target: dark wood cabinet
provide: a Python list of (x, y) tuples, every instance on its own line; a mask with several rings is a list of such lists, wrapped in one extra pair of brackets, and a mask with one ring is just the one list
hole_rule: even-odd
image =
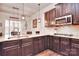
[(3, 55), (6, 56), (18, 56), (18, 48), (19, 47), (15, 46), (11, 48), (3, 48), (3, 52), (4, 50)]
[(49, 36), (45, 36), (43, 37), (44, 41), (44, 48), (45, 50), (49, 48)]
[(70, 14), (74, 16), (75, 16), (75, 3), (58, 3), (56, 6), (56, 17), (62, 17), (60, 16), (70, 15)]
[(77, 7), (79, 7), (79, 3), (58, 3), (56, 6), (56, 18), (59, 17), (63, 16), (72, 15), (72, 24), (74, 25), (75, 24), (79, 24), (79, 16), (78, 18), (79, 14), (79, 10), (78, 12), (79, 8)]
[(72, 39), (71, 42), (71, 48), (70, 55), (73, 56), (79, 56), (79, 40), (77, 39)]
[(35, 38), (33, 38), (33, 53), (34, 55), (38, 53), (39, 51), (39, 39)]
[(0, 42), (0, 57), (2, 54), (2, 42)]
[(52, 50), (53, 50), (53, 36), (50, 36), (49, 43), (49, 49)]
[(57, 52), (61, 51), (60, 50), (60, 37), (54, 36), (53, 39), (53, 50)]
[(69, 14), (73, 15), (75, 12), (75, 7), (73, 3), (63, 3), (63, 15), (71, 15)]
[(77, 8), (78, 8), (76, 3), (63, 3), (63, 15), (72, 15), (72, 22), (73, 24), (77, 24), (78, 20), (77, 19), (79, 18), (75, 17), (79, 14), (77, 14), (78, 12)]
[(7, 56), (18, 56), (18, 52), (20, 52), (18, 50), (19, 46), (18, 42), (19, 44), (18, 40), (13, 40), (15, 41), (9, 41), (3, 42), (2, 48), (3, 46), (2, 51), (2, 55)]
[(63, 13), (62, 9), (63, 11), (63, 3), (58, 3), (56, 6), (55, 4), (56, 8), (56, 18), (62, 16), (63, 15), (62, 11)]
[[(73, 25), (78, 25), (79, 24), (79, 3), (59, 3), (55, 5), (55, 8), (53, 8), (52, 10), (49, 10), (49, 11), (45, 12), (45, 25), (46, 27), (52, 27), (52, 26), (56, 26), (56, 24), (55, 24), (56, 22), (55, 22), (55, 18), (58, 18), (58, 17), (63, 17), (63, 16), (71, 15), (71, 18), (70, 19), (72, 19), (72, 23)], [(62, 20), (62, 19), (61, 19)], [(62, 22), (62, 21), (61, 22)]]
[(48, 27), (50, 23), (49, 19), (50, 21), (49, 12), (49, 11), (45, 13), (45, 27)]
[(0, 57), (2, 54), (1, 49), (0, 51)]
[(49, 19), (50, 23), (50, 26), (53, 26), (55, 23), (56, 12), (56, 8), (53, 9), (49, 11), (50, 21)]
[(55, 21), (56, 13), (56, 9), (54, 7), (53, 9), (46, 12), (45, 15), (45, 26), (50, 27), (52, 26)]
[[(79, 24), (79, 3), (74, 3), (75, 7), (75, 15), (73, 20), (73, 24)], [(73, 7), (73, 9), (74, 9), (74, 8)]]
[(28, 56), (33, 55), (33, 43), (32, 39), (22, 39), (22, 56)]
[(60, 52), (62, 55), (69, 56), (70, 52), (69, 54), (70, 50), (70, 42), (69, 38), (61, 37), (60, 40), (61, 38), (60, 48)]
[(39, 37), (38, 40), (39, 38), (39, 52), (43, 51), (44, 49), (44, 41), (43, 37)]
[(49, 45), (49, 49), (50, 49), (62, 55), (67, 56), (79, 56), (79, 40), (77, 39), (68, 38), (64, 37), (52, 36), (50, 36)]
[(44, 39), (46, 38), (42, 37), (37, 37), (33, 39), (33, 47), (34, 51), (33, 49), (34, 53), (33, 51), (34, 55), (44, 50), (45, 48), (44, 44), (45, 40)]
[(2, 42), (0, 44), (0, 55), (7, 56), (28, 56), (35, 55), (44, 50), (49, 48), (49, 39), (48, 41), (49, 37), (50, 36), (41, 36), (39, 37), (29, 38), (25, 38), (18, 40), (14, 40)]
[(66, 56), (79, 56), (79, 40), (77, 39), (64, 37), (54, 36), (50, 36), (46, 35), (48, 36), (44, 36), (29, 38), (25, 38), (18, 40), (14, 40), (8, 41), (0, 42), (0, 55), (5, 56), (30, 56), (35, 55), (39, 53), (44, 50), (49, 49), (56, 52)]

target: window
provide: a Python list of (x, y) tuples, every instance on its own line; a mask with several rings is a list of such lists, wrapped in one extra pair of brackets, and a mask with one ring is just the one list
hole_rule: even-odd
[(13, 31), (17, 32), (21, 32), (21, 21), (17, 21), (9, 20), (11, 21), (7, 20), (5, 22), (5, 37), (8, 38), (12, 36), (11, 32)]

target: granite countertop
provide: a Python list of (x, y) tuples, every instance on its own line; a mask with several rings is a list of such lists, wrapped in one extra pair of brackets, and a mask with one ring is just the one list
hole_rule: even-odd
[(16, 37), (12, 37), (9, 39), (4, 37), (0, 37), (0, 42), (13, 40), (18, 40), (28, 38), (38, 37), (41, 36), (46, 36), (42, 34), (43, 35), (31, 35), (27, 36), (27, 35)]
[(75, 39), (79, 39), (79, 36), (71, 36), (59, 35), (51, 35), (49, 36), (54, 36), (63, 37)]
[[(4, 37), (0, 37), (0, 42), (13, 40), (18, 40), (26, 38), (30, 38), (42, 36), (47, 36), (44, 34), (40, 34), (42, 35), (30, 35), (28, 36), (26, 35), (18, 37), (13, 37), (9, 39)], [(79, 39), (79, 36), (70, 36), (58, 35), (51, 34), (48, 36), (53, 36), (64, 37), (68, 38)]]

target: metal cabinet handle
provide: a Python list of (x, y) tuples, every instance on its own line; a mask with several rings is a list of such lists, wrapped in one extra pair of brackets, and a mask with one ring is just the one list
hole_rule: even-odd
[(31, 42), (27, 42), (29, 43), (22, 44), (22, 47), (31, 45), (33, 43)]

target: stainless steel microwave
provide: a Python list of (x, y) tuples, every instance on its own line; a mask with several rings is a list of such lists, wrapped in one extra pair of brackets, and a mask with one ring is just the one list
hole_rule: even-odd
[(61, 17), (55, 18), (55, 24), (58, 25), (63, 25), (72, 24), (72, 15), (65, 15), (67, 16), (63, 16)]

